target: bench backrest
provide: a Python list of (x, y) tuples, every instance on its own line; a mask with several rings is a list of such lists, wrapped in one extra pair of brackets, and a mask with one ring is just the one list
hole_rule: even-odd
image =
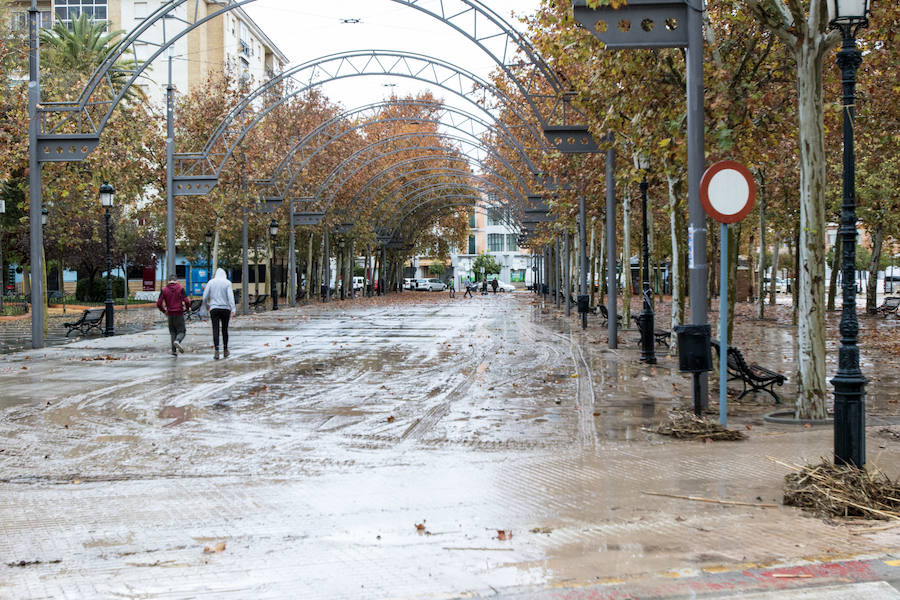
[(889, 297), (884, 300), (884, 307), (889, 308), (895, 308), (900, 307), (900, 297)]
[(85, 321), (96, 321), (101, 319), (105, 316), (106, 308), (97, 308), (95, 309), (90, 309), (86, 310), (83, 316)]

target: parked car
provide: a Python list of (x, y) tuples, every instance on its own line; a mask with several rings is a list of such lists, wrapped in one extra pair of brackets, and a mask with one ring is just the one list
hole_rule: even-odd
[(362, 291), (364, 288), (364, 277), (360, 276), (354, 276), (352, 282), (353, 280), (353, 290), (356, 292)]
[(512, 292), (516, 290), (515, 286), (498, 280), (498, 292)]
[[(777, 293), (787, 293), (790, 291), (790, 287), (787, 281), (779, 277), (776, 277), (775, 285)], [(770, 278), (766, 277), (764, 280), (763, 288), (767, 293), (770, 288)]]
[(412, 278), (405, 278), (403, 281), (403, 289), (410, 290), (411, 290), (415, 289), (415, 285), (416, 279)]
[(432, 291), (442, 291), (446, 289), (446, 284), (442, 280), (435, 278), (428, 279), (419, 279), (416, 281), (417, 285), (417, 289), (421, 290)]

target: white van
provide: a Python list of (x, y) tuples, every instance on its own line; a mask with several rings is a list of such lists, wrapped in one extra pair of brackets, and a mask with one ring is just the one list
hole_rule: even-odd
[(354, 292), (355, 291), (362, 291), (364, 288), (364, 277), (360, 276), (354, 276), (352, 282)]

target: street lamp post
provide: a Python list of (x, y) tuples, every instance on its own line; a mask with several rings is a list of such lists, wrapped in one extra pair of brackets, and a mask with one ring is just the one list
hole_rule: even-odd
[(642, 175), (640, 186), (642, 205), (642, 246), (643, 270), (642, 285), (643, 307), (639, 320), (641, 332), (641, 361), (650, 364), (656, 364), (657, 360), (655, 354), (654, 339), (655, 317), (651, 302), (651, 291), (649, 275), (648, 205), (648, 199), (647, 194), (648, 190), (647, 173), (650, 165), (648, 156), (641, 154), (636, 157), (637, 166)]
[(276, 266), (275, 257), (275, 239), (278, 233), (279, 226), (277, 220), (272, 220), (270, 224), (270, 233), (272, 249), (272, 255), (271, 278), (270, 284), (271, 288), (273, 303), (273, 311), (278, 310), (278, 295), (277, 284), (275, 278), (275, 270)]
[(112, 267), (111, 252), (110, 217), (110, 209), (113, 205), (115, 190), (109, 183), (105, 182), (99, 188), (100, 201), (105, 210), (106, 242), (106, 252), (107, 286), (105, 306), (106, 310), (106, 324), (105, 335), (110, 336), (114, 334), (114, 302), (112, 294), (112, 288), (111, 271)]
[(212, 278), (212, 266), (211, 262), (212, 258), (211, 250), (211, 246), (213, 238), (213, 231), (207, 231), (205, 235), (205, 239), (207, 246), (208, 270), (208, 279), (211, 280)]
[(346, 261), (345, 250), (345, 242), (343, 238), (341, 238), (338, 243), (339, 247), (340, 257), (339, 263), (341, 268), (338, 276), (341, 282), (339, 294), (341, 301), (345, 300), (346, 292), (346, 279), (344, 276), (346, 272), (345, 261)]
[(843, 189), (840, 232), (842, 248), (842, 313), (840, 325), (841, 341), (838, 370), (831, 382), (834, 387), (834, 453), (836, 462), (861, 467), (865, 464), (865, 386), (867, 382), (860, 369), (857, 339), (859, 330), (856, 309), (855, 269), (856, 265), (856, 201), (853, 121), (857, 72), (863, 58), (856, 46), (856, 30), (868, 25), (869, 0), (828, 0), (829, 27), (841, 31), (842, 45), (836, 60), (842, 76), (843, 104)]

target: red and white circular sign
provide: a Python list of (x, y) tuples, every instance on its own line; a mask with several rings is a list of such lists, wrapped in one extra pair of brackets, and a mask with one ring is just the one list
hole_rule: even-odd
[(708, 168), (701, 179), (700, 192), (700, 199), (706, 213), (717, 222), (729, 224), (738, 222), (747, 216), (754, 206), (756, 194), (756, 183), (748, 168), (735, 161), (726, 160), (715, 163)]

